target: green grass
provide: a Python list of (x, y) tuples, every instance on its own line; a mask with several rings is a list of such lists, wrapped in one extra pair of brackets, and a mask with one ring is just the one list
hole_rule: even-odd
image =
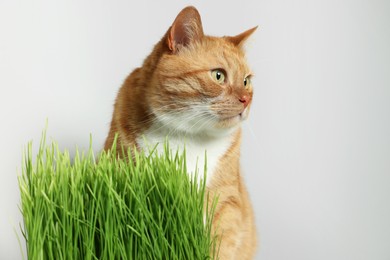
[(165, 154), (160, 156), (154, 153), (149, 156), (136, 152), (126, 160), (117, 159), (117, 155), (110, 151), (101, 153), (96, 160), (91, 146), (85, 154), (78, 152), (72, 159), (67, 151), (61, 151), (55, 141), (50, 145), (45, 145), (45, 137), (43, 135), (37, 157), (33, 158), (31, 142), (25, 152), (22, 174), (19, 178), (19, 185), (21, 193), (21, 209), (24, 221), (22, 232), (26, 242), (28, 259), (185, 259), (215, 259), (209, 254), (216, 251), (216, 241), (211, 232), (211, 214), (204, 214), (210, 210), (204, 208), (206, 197), (205, 182), (198, 183), (188, 176), (184, 156), (178, 153), (173, 154), (165, 144)]

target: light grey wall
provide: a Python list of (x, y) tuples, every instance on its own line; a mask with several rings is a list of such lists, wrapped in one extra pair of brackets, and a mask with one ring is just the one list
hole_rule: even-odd
[(260, 250), (256, 259), (278, 260), (349, 259), (390, 260), (390, 2), (377, 0), (365, 1), (310, 1), (300, 0), (187, 2), (183, 1), (139, 1), (135, 4), (128, 1), (10, 1), (0, 2), (0, 201), (0, 259), (22, 259), (14, 229), (19, 230), (20, 214), (17, 207), (19, 196), (16, 175), (21, 166), (22, 148), (32, 138), (37, 146), (45, 120), (49, 119), (48, 136), (58, 141), (63, 148), (87, 147), (92, 132), (96, 150), (100, 149), (108, 130), (116, 91), (127, 74), (142, 62), (182, 8), (190, 3), (197, 6), (202, 16), (205, 33), (217, 35), (236, 34), (255, 25), (260, 26), (248, 47), (249, 60), (255, 73), (255, 97), (250, 119), (244, 126), (244, 140), (242, 150), (243, 167), (255, 209), (260, 239)]

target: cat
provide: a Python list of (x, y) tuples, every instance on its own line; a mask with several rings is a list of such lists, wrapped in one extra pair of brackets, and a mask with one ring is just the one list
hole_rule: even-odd
[[(170, 148), (181, 149), (185, 146), (187, 159), (187, 167), (190, 175), (198, 164), (200, 172), (199, 176), (203, 176), (203, 166), (207, 152), (207, 174), (206, 185), (211, 199), (215, 195), (219, 196), (212, 226), (220, 240), (219, 259), (253, 259), (256, 246), (256, 235), (253, 211), (241, 174), (240, 165), (241, 122), (248, 117), (253, 95), (251, 80), (252, 74), (246, 62), (243, 47), (246, 40), (258, 27), (250, 29), (236, 36), (214, 37), (204, 35), (200, 16), (196, 8), (189, 6), (180, 12), (164, 36), (155, 46), (152, 52), (144, 61), (142, 67), (136, 69), (129, 75), (120, 89), (116, 99), (110, 129), (104, 149), (110, 149), (117, 133), (118, 150), (120, 146), (139, 149), (145, 151), (159, 143), (163, 144), (168, 136)], [(164, 149), (164, 145), (158, 145), (156, 149), (161, 153)]]

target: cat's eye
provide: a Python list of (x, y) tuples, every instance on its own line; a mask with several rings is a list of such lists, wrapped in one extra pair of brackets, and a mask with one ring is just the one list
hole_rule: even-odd
[(244, 86), (246, 87), (250, 85), (250, 77), (249, 76), (245, 78), (244, 81)]
[(216, 69), (211, 71), (211, 74), (213, 78), (217, 83), (222, 84), (225, 82), (225, 74), (222, 70), (218, 69)]

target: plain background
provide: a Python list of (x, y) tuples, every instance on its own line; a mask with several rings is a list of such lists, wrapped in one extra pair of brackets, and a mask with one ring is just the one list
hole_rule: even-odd
[(0, 259), (22, 259), (15, 230), (19, 235), (21, 215), (18, 209), (19, 197), (16, 173), (20, 172), (23, 147), (32, 139), (37, 146), (47, 118), (49, 122), (48, 136), (59, 142), (61, 147), (74, 151), (76, 147), (87, 148), (91, 132), (96, 151), (100, 150), (109, 128), (113, 104), (118, 88), (129, 72), (138, 66), (169, 27), (180, 10), (188, 4), (195, 5), (201, 13), (205, 33), (219, 36), (237, 34), (256, 25), (260, 27), (248, 45), (248, 59), (256, 75), (254, 80), (255, 96), (250, 118), (244, 125), (244, 140), (242, 148), (242, 165), (255, 210), (260, 240), (260, 249), (256, 259), (277, 260), (350, 260), (390, 260), (390, 2), (386, 0), (348, 1), (335, 0), (319, 1), (298, 0), (246, 1), (138, 1), (134, 3), (130, 1), (0, 1)]

